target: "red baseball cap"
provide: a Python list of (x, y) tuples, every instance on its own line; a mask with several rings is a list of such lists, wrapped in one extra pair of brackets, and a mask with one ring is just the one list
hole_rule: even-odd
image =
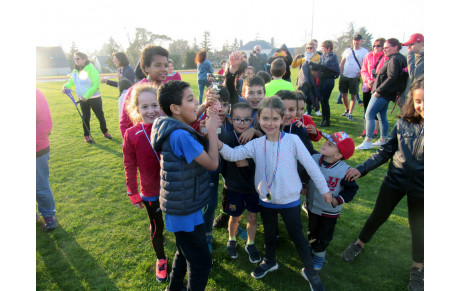
[(346, 133), (342, 131), (341, 132), (337, 132), (330, 135), (326, 134), (327, 133), (321, 132), (321, 133), (324, 138), (335, 144), (338, 148), (344, 159), (348, 159), (349, 158), (353, 155), (355, 147), (353, 140), (349, 137), (347, 133)]
[(422, 34), (416, 33), (412, 35), (411, 35), (410, 39), (406, 42), (400, 45), (404, 46), (407, 46), (412, 44), (416, 42), (424, 42), (424, 38)]

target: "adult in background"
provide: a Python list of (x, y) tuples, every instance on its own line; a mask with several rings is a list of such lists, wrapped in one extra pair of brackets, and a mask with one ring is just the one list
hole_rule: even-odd
[[(400, 42), (394, 38), (389, 38), (384, 44), (384, 53), (388, 58), (380, 70), (373, 85), (372, 96), (367, 108), (365, 117), (366, 119), (366, 137), (362, 144), (355, 148), (361, 150), (370, 149), (384, 145), (388, 135), (389, 123), (387, 119), (387, 111), (390, 101), (395, 102), (398, 94), (404, 91), (406, 86), (407, 76), (402, 70), (407, 67), (407, 62), (405, 57), (399, 53), (401, 46)], [(372, 144), (373, 133), (375, 125), (375, 116), (377, 116), (380, 124), (381, 138), (376, 142)]]
[(208, 54), (206, 50), (202, 50), (197, 53), (195, 58), (195, 62), (197, 65), (198, 75), (199, 99), (199, 103), (202, 104), (203, 92), (204, 94), (205, 87), (209, 87), (211, 85), (210, 84), (207, 78), (207, 74), (210, 73), (214, 73), (214, 70), (211, 63), (208, 59)]
[(166, 78), (162, 83), (164, 83), (170, 80), (181, 80), (181, 77), (179, 73), (175, 71), (174, 70), (174, 64), (172, 60), (168, 60), (168, 74)]
[(47, 231), (51, 231), (58, 227), (58, 223), (55, 217), (55, 203), (49, 182), (49, 161), (50, 151), (49, 134), (51, 133), (52, 123), (49, 107), (44, 95), (38, 90), (36, 90), (36, 198), (39, 213), (43, 216), (45, 223), (43, 228)]
[(86, 126), (83, 124), (84, 135), (86, 143), (91, 143), (95, 142), (90, 138), (90, 125), (91, 111), (92, 109), (99, 121), (101, 130), (105, 138), (112, 139), (111, 135), (108, 132), (104, 115), (101, 95), (99, 88), (100, 87), (99, 72), (89, 60), (87, 55), (82, 52), (77, 52), (74, 54), (75, 68), (72, 73), (70, 80), (63, 85), (62, 93), (65, 93), (66, 88), (70, 89), (75, 86), (76, 94), (80, 101), (80, 105), (84, 122)]
[(314, 49), (320, 56), (322, 55), (322, 51), (319, 51), (317, 50), (318, 46), (318, 40), (314, 39), (313, 39), (309, 42), (313, 42), (315, 44), (315, 48)]
[[(384, 63), (388, 58), (384, 54), (383, 50), (383, 46), (385, 42), (385, 38), (379, 38), (374, 41), (373, 47), (373, 51), (370, 52), (365, 56), (361, 70), (361, 75), (363, 82), (362, 88), (363, 96), (364, 113), (365, 115), (371, 96), (371, 91), (377, 75), (382, 67)], [(364, 127), (362, 137), (366, 137), (366, 120), (364, 117)], [(377, 124), (373, 133), (373, 137), (375, 137), (378, 130), (378, 124)]]
[(407, 46), (409, 51), (406, 57), (407, 59), (409, 79), (404, 94), (402, 94), (399, 100), (398, 105), (402, 108), (407, 100), (407, 96), (410, 86), (414, 80), (420, 78), (424, 73), (424, 37), (422, 34), (416, 33), (410, 36), (410, 40), (402, 44), (402, 46)]
[(251, 65), (254, 69), (256, 74), (260, 71), (266, 71), (266, 66), (268, 58), (266, 54), (262, 52), (261, 47), (260, 45), (255, 45), (253, 51), (250, 52), (250, 55), (248, 61), (250, 67)]
[[(341, 115), (348, 117), (349, 120), (354, 120), (352, 115), (356, 100), (359, 88), (361, 68), (364, 57), (368, 54), (368, 50), (362, 46), (362, 37), (360, 34), (356, 34), (353, 39), (353, 43), (352, 47), (346, 49), (342, 54), (342, 60), (340, 64), (341, 74), (339, 81), (339, 90), (342, 95), (342, 101), (345, 107), (345, 112)], [(351, 100), (349, 105), (348, 101), (348, 93), (352, 94), (351, 95)]]
[(283, 76), (282, 79), (287, 80), (285, 81), (291, 82), (291, 74), (290, 67), (292, 63), (293, 59), (286, 45), (284, 43), (275, 53), (273, 56), (268, 59), (268, 63), (271, 64), (275, 59), (279, 58), (283, 59), (286, 64), (286, 72)]
[(311, 62), (316, 64), (320, 62), (320, 55), (317, 53), (315, 44), (312, 40), (311, 42), (307, 43), (305, 47), (305, 54), (296, 56), (291, 64), (292, 68), (296, 68), (301, 66), (297, 82), (298, 88), (300, 90), (305, 94), (305, 101), (307, 105), (307, 115), (311, 115), (312, 108), (315, 111), (317, 116), (321, 116), (320, 108), (319, 103), (319, 79), (316, 71), (310, 69), (309, 65)]
[(340, 68), (337, 55), (333, 51), (333, 44), (331, 40), (327, 40), (322, 43), (321, 48), (323, 53), (320, 58), (320, 63), (318, 64), (310, 63), (313, 70), (318, 72), (319, 82), (319, 95), (321, 100), (322, 114), (322, 123), (318, 126), (325, 127), (330, 126), (330, 112), (329, 99), (335, 84), (335, 80), (340, 74)]
[[(129, 61), (125, 53), (123, 52), (117, 52), (112, 54), (112, 60), (117, 67), (117, 71), (116, 72), (118, 80), (125, 78), (134, 83), (135, 81), (135, 73), (133, 68), (129, 65)], [(105, 83), (110, 86), (117, 87), (118, 87), (118, 83), (117, 81), (113, 81), (106, 79), (102, 79), (101, 83)]]

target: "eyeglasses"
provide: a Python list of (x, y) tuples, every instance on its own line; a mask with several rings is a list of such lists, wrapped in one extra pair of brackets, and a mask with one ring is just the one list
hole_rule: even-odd
[(251, 124), (253, 120), (253, 118), (239, 119), (241, 118), (236, 117), (231, 119), (237, 124)]
[(372, 47), (382, 47), (382, 45), (375, 45)]
[(77, 61), (83, 58), (78, 57), (73, 59), (76, 61)]
[(313, 49), (313, 47), (307, 47), (307, 49)]

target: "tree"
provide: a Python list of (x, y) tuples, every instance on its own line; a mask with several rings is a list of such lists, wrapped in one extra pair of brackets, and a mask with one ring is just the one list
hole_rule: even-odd
[(187, 69), (196, 69), (197, 66), (195, 62), (195, 57), (198, 51), (194, 50), (188, 50), (185, 55), (184, 62), (184, 68)]
[(170, 58), (174, 63), (176, 68), (182, 68), (184, 64), (185, 56), (186, 52), (191, 49), (190, 48), (188, 41), (181, 39), (177, 40), (175, 40), (170, 43), (168, 50), (169, 50)]
[(208, 31), (204, 31), (203, 40), (200, 45), (201, 47), (201, 49), (206, 50), (208, 52), (210, 52), (212, 48), (211, 47), (210, 32)]
[(234, 51), (238, 50), (240, 46), (239, 42), (238, 41), (236, 37), (234, 40), (234, 41), (231, 46), (231, 50)]
[[(112, 56), (112, 54), (123, 50), (122, 46), (119, 44), (110, 36), (109, 40), (105, 43), (103, 44), (101, 49), (98, 51), (98, 55), (107, 56)], [(117, 69), (116, 65), (113, 63), (112, 58), (108, 58), (107, 63), (108, 67), (113, 71)]]
[(135, 38), (132, 42), (128, 34), (129, 47), (127, 48), (126, 53), (131, 64), (136, 64), (140, 56), (141, 51), (145, 46), (149, 44), (155, 44), (156, 41), (158, 41), (160, 45), (163, 41), (167, 41), (172, 40), (167, 35), (163, 35), (155, 34), (143, 28), (136, 28)]
[(373, 37), (371, 33), (369, 33), (365, 27), (360, 27), (357, 31), (354, 27), (354, 23), (350, 21), (348, 31), (345, 32), (334, 41), (334, 50), (339, 57), (340, 57), (344, 50), (353, 45), (353, 36), (357, 33), (361, 34), (363, 38), (362, 46), (371, 51), (372, 49), (372, 41)]
[(75, 42), (73, 40), (72, 42), (69, 53), (67, 55), (67, 59), (72, 71), (75, 68), (74, 55), (75, 52), (78, 52), (78, 48)]

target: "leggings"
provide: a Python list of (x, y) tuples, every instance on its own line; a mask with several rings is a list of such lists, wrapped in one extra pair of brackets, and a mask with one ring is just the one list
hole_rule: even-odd
[(155, 201), (142, 201), (146, 207), (150, 222), (150, 234), (152, 245), (156, 254), (157, 259), (164, 259), (166, 258), (164, 250), (164, 237), (163, 233), (164, 229), (164, 223), (161, 209), (160, 208), (159, 200)]
[[(373, 235), (378, 229), (388, 218), (400, 201), (406, 194), (399, 189), (392, 188), (384, 181), (381, 186), (374, 208), (359, 235), (359, 239), (364, 243), (368, 243)], [(414, 262), (423, 263), (424, 257), (424, 199), (419, 197), (408, 195), (407, 198), (409, 223), (412, 237), (412, 258)]]

